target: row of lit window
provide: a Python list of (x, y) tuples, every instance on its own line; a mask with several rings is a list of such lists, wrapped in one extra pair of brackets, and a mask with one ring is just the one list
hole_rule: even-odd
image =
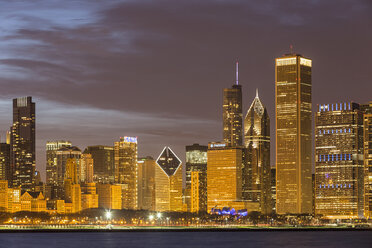
[(318, 160), (319, 162), (326, 161), (348, 161), (352, 160), (352, 154), (327, 154), (323, 155), (318, 155)]
[(333, 133), (331, 134), (338, 133), (351, 133), (351, 129), (350, 128), (348, 129), (344, 128), (346, 129), (325, 129), (319, 130), (319, 134), (328, 134)]
[(326, 111), (336, 111), (347, 110), (351, 110), (351, 105), (350, 101), (349, 103), (344, 102), (346, 103), (327, 104), (319, 105), (319, 112)]
[(319, 188), (351, 188), (351, 184), (347, 184), (349, 185), (345, 184), (344, 185), (342, 184), (321, 184), (320, 183)]

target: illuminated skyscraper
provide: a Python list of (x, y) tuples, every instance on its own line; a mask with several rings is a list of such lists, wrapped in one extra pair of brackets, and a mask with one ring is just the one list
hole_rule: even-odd
[(221, 209), (225, 207), (231, 207), (237, 210), (246, 209), (249, 211), (259, 211), (259, 203), (243, 199), (242, 194), (243, 189), (242, 180), (242, 170), (244, 166), (244, 157), (245, 149), (240, 147), (228, 147), (223, 143), (210, 143), (208, 149), (207, 176), (207, 211), (210, 212), (212, 208), (216, 208)]
[(277, 213), (281, 214), (290, 213), (312, 213), (312, 180), (311, 176), (312, 158), (312, 103), (311, 99), (312, 85), (311, 79), (312, 71), (312, 61), (297, 54), (290, 54), (276, 59), (275, 74), (276, 117), (276, 170), (277, 176), (276, 180), (277, 186), (276, 188), (277, 196), (276, 202), (277, 206)]
[(163, 151), (160, 154), (156, 162), (157, 166), (155, 168), (155, 211), (183, 211), (182, 192), (182, 162), (176, 155), (169, 147), (164, 147)]
[(65, 176), (64, 183), (64, 190), (65, 202), (67, 203), (71, 203), (72, 205), (72, 213), (75, 213), (81, 211), (81, 198), (80, 177), (80, 170), (79, 159), (75, 158), (68, 158), (66, 162)]
[(315, 188), (316, 192), (315, 197), (315, 213), (331, 218), (355, 218), (363, 216), (363, 121), (363, 114), (358, 103), (342, 103), (318, 105), (316, 116), (315, 131), (315, 169), (316, 177)]
[(19, 98), (13, 99), (13, 124), (11, 128), (11, 165), (13, 178), (9, 181), (11, 186), (16, 187), (21, 186), (23, 190), (29, 191), (33, 190), (34, 186), (35, 162), (35, 104), (32, 100), (32, 97), (23, 97)]
[(90, 154), (85, 153), (81, 155), (80, 164), (80, 182), (87, 183), (92, 183), (93, 181), (93, 173), (94, 175), (93, 168), (93, 162), (92, 155)]
[(93, 167), (94, 175), (94, 179), (96, 182), (107, 183), (113, 183), (114, 181), (114, 150), (113, 146), (108, 146), (98, 145), (96, 146), (89, 146), (85, 149), (84, 153), (88, 153), (92, 155), (94, 169)]
[(142, 158), (138, 160), (138, 209), (150, 210), (155, 211), (155, 173), (156, 161), (151, 157), (145, 157), (147, 158)]
[(242, 88), (238, 81), (238, 62), (236, 62), (236, 83), (230, 88), (225, 88), (223, 92), (223, 139), (226, 145), (235, 147), (236, 146), (243, 146), (243, 136), (242, 131), (243, 125), (242, 102)]
[[(364, 122), (363, 126), (364, 132), (364, 217), (369, 219), (372, 218), (372, 113), (369, 113), (364, 115)], [(371, 106), (370, 110), (372, 111), (372, 103)]]
[[(198, 203), (198, 206), (194, 205), (193, 209), (199, 211), (206, 211), (207, 203), (207, 177), (207, 148), (209, 147), (197, 144), (192, 144), (194, 145), (186, 146), (186, 181), (185, 196), (186, 202), (190, 211), (191, 202)], [(194, 184), (192, 188), (192, 175), (192, 174), (194, 171)], [(198, 199), (191, 199), (194, 197), (198, 196)], [(193, 192), (191, 191), (193, 187)]]
[(113, 209), (117, 209), (118, 210), (122, 209), (122, 198), (121, 196), (122, 190), (120, 185), (104, 184), (99, 183), (98, 185), (97, 183), (98, 204), (99, 208), (109, 209), (109, 210)]
[(46, 163), (47, 161), (46, 168), (46, 183), (49, 185), (56, 186), (58, 181), (57, 172), (57, 158), (56, 154), (57, 150), (63, 147), (71, 147), (71, 142), (69, 141), (59, 140), (61, 141), (47, 141), (46, 146)]
[(122, 208), (127, 209), (137, 209), (138, 197), (137, 187), (138, 179), (138, 173), (137, 160), (138, 156), (137, 151), (137, 137), (126, 137), (121, 137), (119, 142), (115, 142), (114, 147), (115, 169), (115, 182), (122, 185)]
[(265, 214), (271, 213), (272, 209), (271, 202), (271, 183), (270, 176), (271, 172), (270, 159), (270, 120), (266, 109), (261, 102), (258, 96), (258, 90), (256, 96), (247, 112), (244, 124), (244, 142), (246, 149), (246, 162), (243, 168), (243, 176), (242, 180), (243, 186), (243, 198), (247, 200), (257, 201), (260, 202), (260, 211)]

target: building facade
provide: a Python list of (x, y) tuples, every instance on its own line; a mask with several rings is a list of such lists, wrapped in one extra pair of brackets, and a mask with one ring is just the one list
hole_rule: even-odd
[(155, 174), (155, 211), (183, 211), (182, 190), (182, 162), (172, 150), (168, 147), (164, 147), (163, 151), (160, 154), (156, 161)]
[(71, 147), (71, 142), (69, 141), (60, 140), (58, 141), (47, 141), (46, 144), (46, 183), (49, 185), (57, 185), (57, 166), (56, 151), (61, 148), (64, 147)]
[(266, 109), (261, 102), (258, 96), (258, 91), (256, 96), (247, 112), (244, 123), (244, 142), (246, 149), (246, 162), (243, 168), (243, 190), (242, 194), (244, 199), (260, 202), (260, 209), (263, 214), (271, 213), (272, 209), (271, 204), (271, 183), (270, 176), (271, 178), (270, 151), (270, 123), (269, 116)]
[[(187, 205), (189, 211), (194, 212), (207, 211), (207, 151), (209, 147), (197, 144), (192, 144), (194, 145), (186, 146), (186, 160), (185, 195), (185, 201)], [(191, 175), (194, 171), (194, 177)], [(194, 204), (197, 202), (198, 206)]]
[[(364, 217), (368, 219), (372, 218), (372, 113), (369, 113), (364, 115), (363, 131), (364, 137)], [(372, 106), (371, 109), (372, 111)]]
[(223, 137), (224, 143), (228, 146), (243, 146), (243, 124), (242, 101), (242, 87), (238, 81), (238, 61), (236, 64), (236, 83), (230, 88), (225, 88), (223, 91)]
[(11, 137), (10, 141), (11, 149), (11, 160), (12, 180), (9, 180), (11, 186), (16, 187), (21, 186), (23, 190), (30, 191), (34, 189), (35, 159), (35, 104), (32, 100), (32, 97), (23, 97), (19, 98), (13, 99), (13, 124), (11, 128)]
[(155, 173), (156, 161), (151, 157), (145, 157), (147, 158), (142, 158), (138, 160), (138, 209), (148, 210), (155, 211)]
[(315, 121), (315, 177), (315, 213), (330, 218), (355, 218), (363, 216), (363, 118), (363, 114), (360, 109), (360, 105), (352, 102), (343, 102), (345, 103), (326, 104), (318, 105)]
[(297, 54), (289, 54), (275, 60), (275, 87), (276, 121), (276, 181), (277, 185), (276, 190), (277, 195), (276, 202), (277, 213), (281, 214), (290, 213), (312, 213), (312, 181), (311, 177), (312, 163), (312, 102), (311, 98), (312, 86), (311, 78), (312, 72), (312, 61)]
[(12, 178), (11, 172), (10, 161), (10, 144), (4, 143), (0, 143), (0, 180), (7, 180)]
[(85, 183), (93, 183), (93, 177), (94, 173), (93, 169), (94, 167), (92, 155), (87, 153), (85, 153), (81, 155), (80, 162), (80, 182)]
[(102, 183), (113, 183), (114, 181), (114, 150), (113, 146), (108, 146), (99, 145), (95, 146), (89, 146), (85, 149), (84, 153), (92, 154), (94, 169), (93, 167), (94, 175), (94, 181)]
[(122, 185), (122, 208), (129, 209), (137, 209), (138, 197), (137, 187), (138, 179), (138, 174), (137, 161), (138, 157), (137, 148), (137, 137), (121, 137), (119, 142), (115, 142), (114, 147), (115, 169), (115, 182)]

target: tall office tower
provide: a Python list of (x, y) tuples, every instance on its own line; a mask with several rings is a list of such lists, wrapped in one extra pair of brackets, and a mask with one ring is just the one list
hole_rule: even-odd
[(311, 92), (312, 86), (311, 79), (312, 61), (297, 54), (290, 54), (276, 59), (275, 74), (276, 118), (276, 155), (277, 211), (278, 214), (292, 213), (312, 213), (312, 181), (311, 177), (312, 163), (312, 109)]
[(80, 182), (87, 183), (93, 183), (93, 176), (94, 172), (93, 169), (94, 167), (93, 162), (92, 155), (87, 153), (85, 153), (81, 155), (80, 162)]
[(138, 160), (138, 209), (149, 210), (155, 211), (155, 170), (156, 164), (155, 160), (151, 157), (145, 157), (147, 158), (142, 158)]
[(356, 218), (363, 215), (363, 125), (363, 114), (358, 103), (343, 103), (319, 105), (315, 120), (315, 173), (316, 178), (315, 189), (316, 193), (315, 198), (315, 214), (319, 214), (331, 218)]
[(156, 161), (157, 166), (155, 168), (155, 211), (183, 211), (182, 192), (182, 162), (176, 155), (169, 147), (164, 147), (163, 151), (160, 154)]
[(260, 209), (263, 214), (267, 214), (272, 212), (271, 200), (271, 182), (270, 177), (271, 177), (270, 154), (270, 123), (269, 116), (266, 109), (261, 102), (258, 96), (258, 90), (256, 96), (246, 114), (244, 125), (244, 143), (247, 150), (247, 158), (246, 162), (247, 166), (243, 167), (243, 193), (243, 198), (249, 200), (260, 202)]
[(47, 185), (56, 186), (58, 181), (57, 172), (57, 158), (56, 154), (57, 150), (63, 147), (71, 147), (71, 142), (69, 141), (60, 140), (58, 141), (47, 141), (46, 144), (46, 181)]
[[(368, 219), (372, 218), (372, 113), (369, 113), (364, 115), (363, 130), (364, 128), (364, 217)], [(370, 109), (371, 110), (372, 110), (372, 105)], [(372, 111), (367, 111), (369, 112), (372, 112)]]
[(115, 182), (122, 185), (122, 208), (127, 209), (137, 209), (137, 203), (138, 199), (137, 190), (138, 170), (137, 165), (137, 160), (138, 156), (137, 151), (137, 137), (126, 137), (121, 137), (119, 142), (115, 142), (114, 147), (115, 169)]
[(98, 145), (94, 146), (89, 146), (85, 149), (84, 153), (88, 153), (92, 155), (94, 169), (93, 167), (94, 175), (94, 181), (102, 183), (113, 183), (114, 181), (114, 150), (113, 146), (109, 146)]
[[(194, 211), (191, 212), (207, 211), (207, 180), (207, 148), (209, 147), (197, 144), (192, 144), (194, 145), (186, 146), (186, 174), (185, 201), (188, 207), (188, 210), (191, 211), (191, 203), (194, 202), (193, 207)], [(192, 177), (194, 180), (194, 184), (192, 188)], [(195, 172), (193, 177), (192, 176), (192, 172)], [(197, 206), (195, 205), (197, 202)], [(197, 197), (197, 199), (194, 198)]]
[(207, 175), (207, 211), (210, 212), (214, 208), (221, 209), (225, 207), (231, 207), (237, 210), (246, 209), (249, 211), (259, 211), (259, 203), (243, 199), (242, 194), (243, 187), (242, 180), (243, 167), (245, 166), (245, 149), (240, 147), (228, 147), (223, 143), (209, 143), (208, 150)]
[(243, 125), (242, 102), (242, 88), (238, 81), (238, 62), (236, 62), (236, 83), (230, 88), (225, 88), (223, 92), (223, 137), (224, 141), (227, 146), (243, 146), (243, 138), (242, 131)]
[(11, 179), (10, 157), (10, 145), (6, 143), (0, 143), (0, 180), (6, 180)]
[(32, 97), (23, 97), (19, 98), (13, 99), (13, 124), (11, 128), (11, 157), (12, 179), (9, 181), (11, 186), (16, 187), (21, 186), (23, 190), (29, 191), (33, 190), (34, 186), (35, 160), (35, 104), (32, 100)]
[(11, 133), (12, 132), (8, 131), (6, 133), (6, 144), (10, 144), (11, 137)]
[(56, 151), (57, 171), (57, 183), (56, 187), (57, 189), (56, 193), (55, 198), (64, 198), (64, 186), (63, 188), (65, 176), (67, 160), (70, 158), (76, 159), (74, 160), (79, 161), (81, 155), (81, 151), (78, 147), (74, 146), (68, 147), (63, 146)]

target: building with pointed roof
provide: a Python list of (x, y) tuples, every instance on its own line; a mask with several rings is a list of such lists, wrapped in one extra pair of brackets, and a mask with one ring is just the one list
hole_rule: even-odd
[(156, 161), (155, 172), (155, 211), (183, 211), (182, 192), (182, 162), (177, 156), (171, 149), (172, 148), (166, 146), (160, 154)]
[(257, 89), (256, 96), (247, 112), (244, 123), (244, 138), (246, 150), (245, 162), (242, 171), (243, 171), (242, 184), (243, 190), (242, 195), (243, 199), (248, 200), (260, 202), (260, 209), (263, 214), (271, 213), (272, 209), (271, 204), (270, 155), (270, 122), (268, 113), (266, 109), (263, 105), (258, 95), (258, 91)]

